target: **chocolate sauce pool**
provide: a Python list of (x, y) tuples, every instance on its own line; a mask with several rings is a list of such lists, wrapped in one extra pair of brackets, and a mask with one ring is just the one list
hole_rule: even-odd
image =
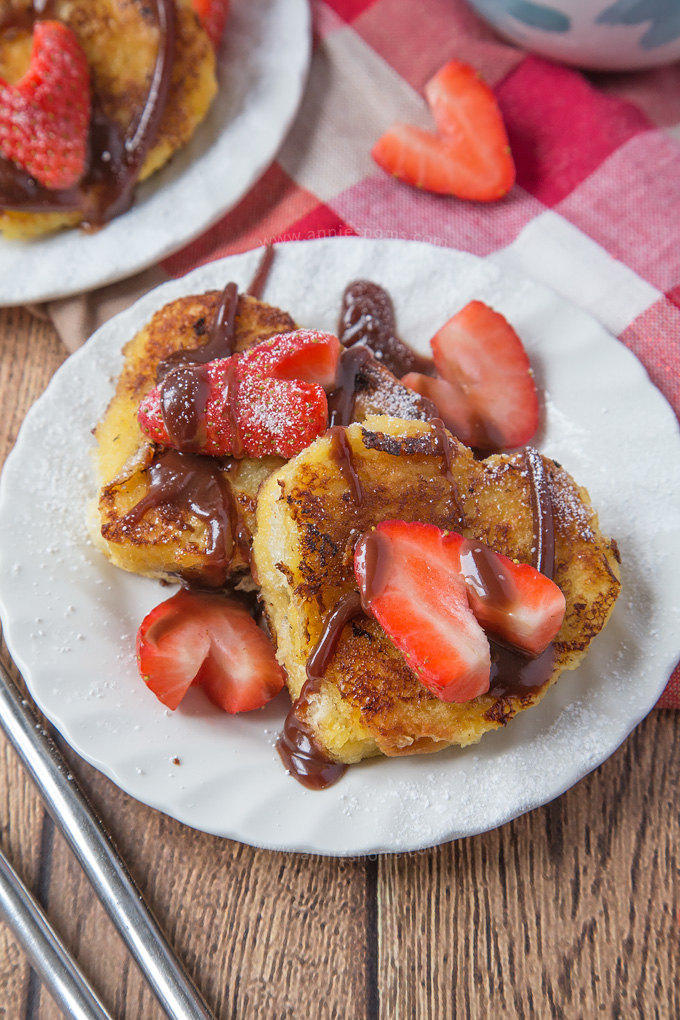
[[(78, 186), (67, 189), (48, 189), (37, 183), (30, 175), (10, 161), (0, 156), (0, 208), (28, 212), (82, 211), (84, 227), (97, 227), (126, 211), (132, 203), (132, 193), (146, 156), (155, 138), (165, 106), (170, 86), (175, 44), (175, 10), (173, 0), (155, 0), (159, 37), (158, 51), (146, 100), (124, 137), (115, 122), (104, 113), (95, 94), (92, 100), (92, 114), (89, 135), (88, 169)], [(55, 19), (54, 3), (34, 1), (32, 8), (23, 12), (10, 12), (0, 19), (0, 31), (16, 28), (29, 30), (37, 20)]]
[(435, 372), (433, 360), (419, 355), (414, 351), (398, 336), (392, 299), (383, 288), (368, 280), (360, 280), (349, 284), (343, 295), (338, 331), (339, 340), (346, 347), (351, 347), (358, 343), (364, 344), (374, 352), (380, 362), (399, 378), (411, 371), (433, 376)]

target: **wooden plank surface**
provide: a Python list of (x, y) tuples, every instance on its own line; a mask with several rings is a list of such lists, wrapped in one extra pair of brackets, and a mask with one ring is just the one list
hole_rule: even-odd
[[(72, 769), (113, 836), (150, 904), (220, 1020), (257, 1017), (446, 1020), (456, 1018), (663, 1020), (680, 1016), (678, 843), (680, 835), (678, 713), (654, 711), (608, 762), (554, 803), (484, 835), (418, 853), (342, 860), (261, 851), (196, 832), (132, 800), (67, 748)], [(46, 905), (50, 917), (117, 1020), (159, 1020), (163, 1016), (20, 767), (13, 750), (0, 737), (0, 821), (2, 846), (26, 882)], [(0, 310), (0, 456), (3, 460), (15, 439), (19, 422), (65, 356), (51, 327), (18, 310)], [(23, 952), (5, 926), (0, 924), (0, 1020), (59, 1020), (59, 1012), (33, 975)]]

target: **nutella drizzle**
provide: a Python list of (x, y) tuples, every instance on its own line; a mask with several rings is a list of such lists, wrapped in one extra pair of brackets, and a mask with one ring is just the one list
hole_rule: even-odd
[[(220, 459), (186, 453), (169, 448), (158, 453), (147, 469), (150, 481), (147, 493), (122, 519), (123, 526), (133, 526), (150, 510), (155, 510), (165, 505), (190, 512), (207, 524), (209, 539), (205, 553), (206, 562), (197, 573), (201, 584), (210, 587), (224, 587), (237, 546), (246, 541), (238, 520), (238, 512), (228, 484), (223, 476), (223, 463)], [(182, 576), (189, 582), (195, 579), (194, 573)]]
[(365, 366), (373, 357), (371, 350), (362, 344), (343, 351), (340, 357), (336, 378), (337, 386), (328, 396), (329, 426), (346, 426), (350, 424), (353, 418), (357, 378)]
[(273, 261), (275, 252), (272, 244), (267, 244), (261, 260), (257, 268), (254, 276), (246, 291), (247, 295), (260, 300), (265, 287)]
[(351, 347), (358, 343), (365, 344), (376, 354), (381, 363), (399, 378), (411, 371), (433, 376), (435, 370), (433, 360), (419, 355), (397, 335), (393, 303), (388, 293), (381, 286), (366, 280), (360, 280), (349, 284), (343, 295), (338, 331), (339, 339), (344, 346)]
[(308, 679), (313, 683), (322, 680), (329, 662), (337, 647), (344, 626), (363, 610), (359, 591), (352, 590), (341, 597), (334, 608), (325, 618), (321, 635), (315, 646), (313, 651), (307, 662), (306, 670)]
[(314, 736), (304, 717), (311, 698), (319, 691), (327, 666), (337, 647), (343, 628), (362, 609), (360, 595), (355, 589), (342, 596), (334, 608), (325, 619), (321, 635), (307, 663), (306, 670), (307, 676), (298, 698), (288, 712), (282, 732), (277, 742), (277, 749), (286, 768), (302, 785), (315, 790), (325, 789), (339, 780), (344, 773), (347, 766), (335, 762), (328, 758)]
[(554, 571), (555, 544), (554, 533), (554, 519), (551, 497), (542, 457), (534, 447), (527, 447), (524, 452), (525, 462), (530, 481), (530, 489), (534, 526), (535, 541), (533, 566), (552, 580)]
[[(535, 659), (490, 638), (491, 656), (491, 671), (489, 693), (496, 697), (528, 695), (537, 691), (545, 684), (552, 674), (556, 652), (553, 642)], [(554, 568), (554, 520), (551, 496), (542, 457), (534, 448), (527, 447), (524, 456), (530, 483), (530, 490), (535, 541), (533, 556), (533, 566), (552, 580)]]
[(325, 434), (331, 443), (331, 456), (338, 466), (349, 488), (353, 502), (357, 506), (362, 505), (364, 494), (360, 479), (355, 466), (352, 448), (347, 438), (345, 427), (340, 426), (332, 426)]
[(196, 453), (205, 447), (206, 431), (206, 411), (210, 382), (205, 366), (196, 364), (187, 364), (178, 366), (164, 376), (159, 387), (161, 414), (171, 445), (183, 452)]
[(442, 475), (451, 487), (451, 496), (461, 525), (465, 525), (465, 514), (460, 500), (460, 496), (457, 484), (451, 469), (453, 458), (451, 443), (443, 421), (439, 417), (429, 419), (429, 424), (433, 430), (433, 435), (435, 454), (442, 457)]
[(235, 335), (235, 320), (238, 304), (238, 289), (235, 283), (229, 282), (222, 292), (210, 330), (207, 342), (199, 347), (174, 351), (157, 366), (157, 382), (161, 381), (165, 376), (179, 365), (188, 365), (205, 364), (216, 359), (229, 357), (234, 353)]
[[(165, 106), (171, 81), (175, 41), (175, 10), (173, 0), (155, 0), (159, 33), (158, 51), (145, 103), (124, 137), (114, 121), (105, 114), (94, 95), (90, 127), (88, 169), (78, 186), (66, 189), (49, 189), (40, 185), (25, 171), (0, 155), (0, 208), (33, 212), (81, 210), (85, 227), (99, 226), (126, 211), (132, 203), (132, 193), (144, 161), (156, 135)], [(15, 28), (31, 29), (36, 21), (55, 17), (55, 4), (49, 1), (44, 3), (34, 0), (32, 8), (21, 13), (15, 12), (0, 20), (0, 31)]]

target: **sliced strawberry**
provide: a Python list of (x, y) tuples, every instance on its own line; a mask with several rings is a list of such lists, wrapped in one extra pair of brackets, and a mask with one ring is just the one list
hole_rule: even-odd
[(321, 385), (326, 391), (335, 387), (340, 348), (339, 338), (331, 334), (312, 330), (298, 330), (288, 334), (279, 334), (252, 347), (241, 356), (238, 369), (242, 375), (249, 373), (280, 380), (299, 380), (308, 383)]
[(33, 41), (29, 67), (25, 75), (13, 86), (0, 79), (0, 154), (26, 171), (39, 183), (50, 189), (64, 189), (74, 186), (85, 173), (87, 158), (87, 144), (91, 110), (89, 65), (75, 33), (63, 23), (54, 21), (38, 21), (33, 28)]
[(372, 157), (381, 168), (411, 185), (433, 192), (478, 201), (493, 201), (504, 197), (514, 184), (515, 170), (502, 117), (493, 93), (473, 68), (459, 61), (452, 61), (443, 67), (426, 85), (425, 94), (436, 123), (438, 134), (404, 124), (396, 124), (379, 139), (372, 152)]
[(176, 709), (192, 683), (202, 686), (211, 700), (230, 714), (252, 710), (263, 706), (283, 688), (285, 674), (276, 659), (273, 646), (245, 608), (238, 603), (221, 596), (191, 592), (183, 589), (150, 612), (140, 626), (137, 637), (137, 658), (140, 674), (149, 688), (170, 709)]
[(557, 634), (562, 624), (566, 607), (564, 595), (553, 581), (528, 564), (518, 564), (481, 543), (473, 540), (463, 540), (460, 549), (461, 572), (465, 578), (470, 606), (480, 624), (503, 641), (535, 657), (544, 651)]
[[(455, 393), (440, 386), (432, 396), (445, 423), (461, 440), (469, 445), (488, 450), (518, 447), (530, 441), (538, 426), (538, 400), (529, 358), (518, 335), (502, 315), (480, 301), (472, 301), (448, 321), (432, 338), (431, 343), (436, 368), (439, 374), (452, 388)], [(430, 396), (431, 383), (410, 376), (409, 386)], [(461, 427), (461, 435), (456, 430), (457, 424)]]
[(444, 532), (430, 524), (386, 521), (363, 536), (356, 547), (354, 568), (365, 610), (375, 617), (425, 686), (443, 701), (467, 702), (488, 690), (490, 677), (490, 652), (487, 638), (469, 608), (466, 586), (460, 571), (459, 549), (463, 541), (462, 536)]
[(334, 386), (340, 347), (337, 337), (319, 332), (302, 330), (270, 338), (243, 354), (198, 365), (181, 366), (171, 372), (141, 402), (138, 414), (139, 426), (153, 441), (186, 451), (222, 455), (261, 457), (267, 455), (294, 456), (321, 434), (327, 426), (328, 410), (324, 387)]
[(192, 4), (202, 26), (209, 37), (215, 50), (219, 48), (224, 32), (230, 6), (229, 0), (192, 0)]
[(402, 377), (401, 382), (435, 404), (440, 416), (451, 433), (463, 443), (469, 446), (473, 446), (476, 436), (472, 412), (468, 400), (461, 389), (442, 379), (415, 372), (411, 372)]

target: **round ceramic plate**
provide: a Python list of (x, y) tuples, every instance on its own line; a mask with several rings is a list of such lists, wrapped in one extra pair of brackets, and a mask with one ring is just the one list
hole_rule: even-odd
[(77, 230), (64, 231), (29, 243), (7, 241), (0, 237), (0, 306), (44, 301), (86, 291), (132, 275), (183, 247), (231, 209), (246, 193), (272, 161), (293, 120), (304, 89), (311, 52), (310, 14), (307, 0), (239, 0), (233, 3), (218, 66), (220, 89), (208, 115), (188, 145), (175, 155), (165, 168), (136, 189), (135, 206), (96, 233), (90, 235)]
[(28, 415), (0, 483), (0, 609), (8, 645), (38, 704), (77, 751), (133, 796), (194, 827), (257, 846), (336, 855), (413, 850), (492, 828), (559, 795), (609, 756), (655, 703), (680, 653), (680, 575), (680, 439), (674, 415), (635, 357), (588, 315), (532, 281), (510, 275), (474, 256), (411, 242), (384, 242), (347, 238), (278, 245), (264, 298), (289, 311), (300, 325), (334, 330), (344, 286), (355, 278), (372, 278), (393, 294), (400, 333), (423, 352), (435, 329), (471, 298), (483, 299), (506, 314), (527, 344), (543, 398), (539, 448), (560, 461), (590, 492), (605, 534), (616, 537), (622, 553), (623, 592), (607, 628), (595, 640), (581, 669), (564, 675), (541, 703), (474, 747), (400, 759), (373, 759), (352, 767), (338, 784), (323, 792), (307, 791), (285, 772), (274, 747), (287, 708), (285, 692), (259, 712), (231, 718), (212, 707), (200, 690), (193, 689), (175, 713), (164, 709), (137, 676), (134, 654), (135, 632), (144, 615), (169, 594), (159, 583), (116, 570), (89, 542), (85, 522), (87, 506), (95, 494), (90, 467), (91, 428), (105, 410), (121, 360), (121, 347), (158, 307), (177, 297), (234, 282), (245, 288), (262, 253), (251, 252), (211, 264), (154, 291), (106, 325), (62, 367)]

